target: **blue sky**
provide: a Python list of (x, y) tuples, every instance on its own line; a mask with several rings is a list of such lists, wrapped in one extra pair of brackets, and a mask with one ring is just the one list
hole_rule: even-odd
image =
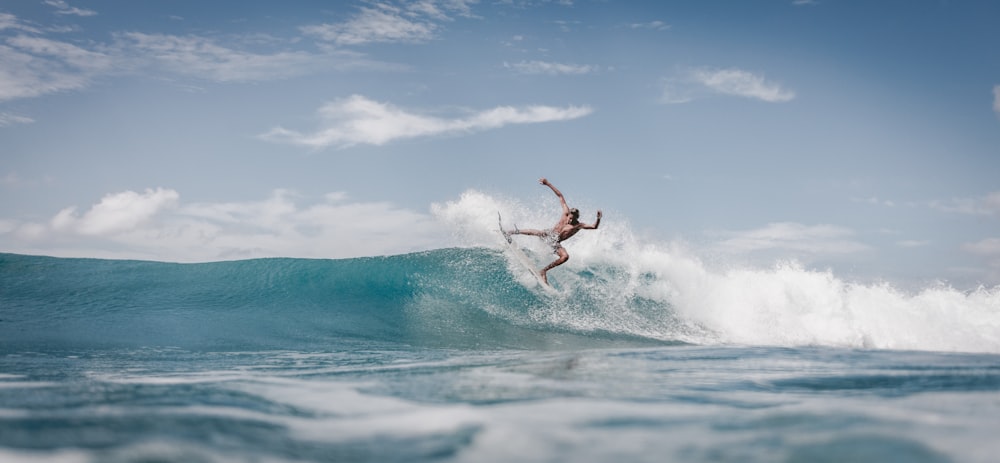
[(925, 283), (939, 280), (963, 287), (1000, 284), (1000, 32), (1000, 3), (989, 1), (565, 1), (471, 0), (296, 2), (17, 0), (0, 5), (0, 251), (35, 254), (197, 261), (267, 256), (342, 257), (396, 253), (460, 244), (435, 211), (473, 191), (532, 207), (557, 206), (536, 179), (545, 175), (591, 218), (594, 208), (649, 242), (683, 243), (708, 260), (765, 266), (787, 258), (852, 279)]

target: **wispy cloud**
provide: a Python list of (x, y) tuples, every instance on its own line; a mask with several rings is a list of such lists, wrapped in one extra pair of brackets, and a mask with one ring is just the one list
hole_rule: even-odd
[(127, 57), (131, 66), (164, 70), (180, 75), (195, 76), (219, 82), (241, 82), (280, 79), (302, 74), (314, 69), (327, 62), (312, 54), (302, 51), (282, 51), (268, 54), (246, 51), (222, 45), (211, 39), (197, 36), (183, 36), (130, 32), (117, 34), (116, 50)]
[(88, 85), (92, 78), (110, 69), (113, 61), (111, 57), (105, 54), (84, 49), (78, 46), (41, 37), (20, 35), (6, 38), (5, 44), (0, 45), (0, 101), (33, 97), (63, 91), (80, 89)]
[(827, 224), (815, 225), (807, 225), (789, 222), (770, 223), (762, 228), (742, 231), (716, 232), (715, 234), (725, 238), (716, 246), (725, 251), (739, 253), (747, 253), (771, 250), (789, 251), (797, 253), (824, 255), (854, 253), (866, 250), (867, 246), (853, 239), (854, 233), (851, 229)]
[(19, 26), (19, 22), (16, 16), (12, 14), (0, 12), (0, 31), (10, 28), (15, 28)]
[[(304, 74), (324, 66), (336, 66), (338, 56), (328, 55), (320, 56), (302, 51), (283, 51), (269, 54), (246, 51), (222, 45), (211, 39), (194, 36), (181, 36), (128, 32), (116, 34), (114, 44), (99, 45), (93, 49), (85, 49), (76, 45), (39, 36), (19, 35), (7, 38), (0, 46), (0, 101), (35, 97), (63, 91), (84, 89), (99, 77), (112, 74), (135, 73), (171, 74), (221, 82), (245, 82), (278, 79)], [(345, 66), (359, 66), (365, 62), (346, 55), (339, 63)]]
[(867, 198), (858, 198), (860, 197), (851, 198), (851, 201), (858, 203), (863, 203), (888, 207), (896, 207), (896, 202), (892, 200), (888, 199), (880, 198), (876, 196), (872, 196)]
[(472, 11), (472, 5), (479, 3), (479, 0), (422, 0), (409, 3), (403, 3), (415, 14), (420, 14), (441, 21), (451, 21), (456, 16), (471, 18), (476, 17)]
[[(0, 36), (0, 102), (86, 88), (100, 77), (126, 74), (179, 76), (217, 82), (249, 82), (282, 79), (323, 70), (378, 69), (396, 69), (400, 67), (371, 60), (355, 52), (322, 48), (319, 52), (302, 50), (294, 41), (283, 41), (258, 35), (232, 38), (228, 40), (192, 35), (183, 36), (137, 32), (114, 32), (112, 42), (77, 44), (45, 37), (46, 32), (28, 25), (12, 14), (0, 12), (0, 29), (7, 37)], [(53, 3), (66, 6), (66, 11), (73, 11), (63, 1)], [(268, 47), (269, 52), (259, 51)], [(8, 126), (13, 119), (7, 118)]]
[(84, 17), (97, 15), (97, 12), (90, 10), (73, 7), (63, 0), (45, 0), (44, 3), (57, 9), (56, 13), (63, 15), (71, 15)]
[(7, 43), (11, 46), (32, 54), (36, 56), (45, 56), (60, 60), (68, 66), (79, 69), (97, 71), (107, 69), (112, 63), (112, 58), (106, 54), (85, 49), (69, 43), (52, 40), (42, 37), (35, 37), (24, 35), (8, 38)]
[[(337, 46), (381, 42), (423, 42), (433, 39), (439, 26), (458, 17), (473, 17), (471, 6), (477, 0), (420, 0), (413, 2), (366, 1), (356, 16), (343, 23), (303, 27), (302, 32), (333, 44), (321, 43), (318, 51), (306, 48), (296, 39), (283, 41), (272, 38), (261, 39), (262, 35), (228, 38), (126, 31), (113, 33), (111, 43), (65, 42), (45, 37), (51, 31), (34, 27), (12, 14), (0, 12), (0, 30), (6, 37), (0, 36), (0, 102), (86, 88), (101, 76), (127, 74), (183, 77), (222, 83), (276, 80), (327, 70), (373, 69), (396, 70), (403, 66), (379, 62)], [(46, 4), (55, 8), (58, 15), (93, 16), (97, 12), (74, 7), (63, 0), (46, 0)], [(3, 122), (7, 126), (25, 121), (6, 114)]]
[(1000, 114), (1000, 85), (996, 85), (993, 89), (993, 109), (996, 113)]
[(54, 179), (48, 175), (40, 177), (34, 178), (24, 178), (16, 172), (8, 172), (8, 173), (0, 177), (0, 187), (12, 189), (16, 189), (39, 186), (42, 185), (53, 185)]
[(599, 71), (599, 67), (591, 65), (582, 65), (552, 62), (538, 61), (524, 61), (512, 64), (504, 62), (504, 67), (512, 70), (518, 73), (525, 74), (564, 75), (581, 75), (593, 73)]
[(768, 80), (762, 75), (735, 68), (723, 69), (696, 68), (684, 71), (677, 76), (664, 80), (662, 102), (670, 104), (684, 103), (710, 95), (721, 95), (734, 96), (753, 99), (771, 103), (778, 103), (791, 101), (796, 97), (795, 92), (775, 82)]
[(627, 25), (628, 28), (636, 30), (654, 30), (656, 31), (669, 30), (672, 26), (662, 21), (657, 20), (648, 22), (640, 23), (632, 23)]
[(23, 183), (22, 179), (14, 172), (10, 172), (0, 178), (0, 186), (11, 188), (15, 188)]
[(994, 191), (982, 197), (972, 198), (959, 198), (948, 200), (936, 200), (929, 203), (929, 207), (942, 211), (947, 212), (981, 216), (1000, 216), (1000, 191)]
[(978, 255), (990, 257), (1000, 257), (1000, 238), (989, 238), (977, 242), (964, 244), (961, 249)]
[(34, 119), (28, 117), (10, 113), (4, 112), (0, 112), (0, 128), (5, 127), (22, 124), (29, 124), (35, 122)]
[(362, 7), (357, 15), (344, 22), (305, 26), (299, 29), (305, 34), (340, 46), (353, 46), (374, 43), (424, 43), (434, 38), (441, 22), (451, 21), (454, 15), (472, 17), (470, 5), (476, 1), (462, 0), (439, 1), (424, 0), (416, 2), (404, 3), (376, 2), (367, 7)]
[(995, 281), (1000, 280), (1000, 238), (996, 237), (991, 237), (975, 242), (966, 243), (962, 245), (962, 250), (969, 253), (977, 256), (985, 261), (987, 267), (980, 269), (974, 269), (974, 273), (978, 274), (987, 281)]
[(422, 21), (414, 21), (401, 16), (398, 8), (381, 5), (377, 8), (363, 8), (361, 13), (351, 21), (344, 23), (315, 25), (302, 27), (301, 31), (305, 34), (340, 45), (360, 45), (370, 43), (400, 42), (405, 43), (417, 43), (429, 41), (433, 36), (436, 25), (430, 22)]
[(0, 12), (0, 32), (7, 29), (18, 30), (31, 33), (41, 33), (38, 29), (25, 24), (14, 15), (9, 13)]
[[(0, 38), (0, 102), (17, 99), (36, 97), (49, 94), (85, 88), (96, 77), (109, 71), (113, 66), (114, 58), (102, 52), (88, 49), (74, 44), (46, 38), (42, 30), (27, 24), (12, 14), (0, 12), (0, 31), (8, 36)], [(2, 124), (7, 126), (28, 121), (24, 118), (4, 113)]]
[(411, 112), (386, 103), (377, 102), (360, 95), (353, 96), (325, 104), (318, 111), (322, 126), (312, 133), (304, 133), (278, 127), (260, 136), (265, 140), (282, 143), (287, 143), (315, 148), (346, 147), (362, 144), (381, 145), (400, 139), (471, 132), (501, 128), (506, 125), (548, 122), (574, 119), (588, 115), (594, 111), (586, 106), (570, 106), (563, 108), (544, 106), (530, 106), (518, 108), (503, 106), (454, 118), (443, 118)]
[(448, 235), (431, 215), (399, 208), (384, 202), (349, 202), (346, 193), (334, 192), (317, 199), (304, 198), (292, 191), (277, 189), (266, 199), (238, 202), (184, 203), (175, 189), (157, 188), (140, 192), (126, 191), (109, 194), (80, 214), (75, 207), (65, 208), (46, 222), (29, 222), (12, 219), (0, 220), (0, 244), (6, 251), (96, 257), (133, 258), (175, 261), (206, 261), (223, 259), (278, 256), (332, 258), (393, 254), (442, 246)]

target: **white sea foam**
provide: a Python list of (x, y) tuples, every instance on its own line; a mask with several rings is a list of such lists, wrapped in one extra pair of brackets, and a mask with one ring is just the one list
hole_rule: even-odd
[[(564, 303), (555, 302), (532, 316), (538, 321), (586, 330), (602, 330), (700, 344), (736, 344), (788, 346), (819, 345), (843, 347), (1000, 353), (1000, 287), (963, 291), (939, 284), (915, 291), (903, 291), (883, 282), (849, 282), (827, 270), (808, 269), (795, 262), (776, 262), (769, 268), (704, 263), (696, 251), (681, 243), (648, 242), (635, 237), (626, 221), (606, 219), (598, 232), (583, 231), (565, 244), (572, 258), (561, 268), (549, 274), (566, 295)], [(497, 211), (503, 214), (506, 223), (535, 228), (549, 227), (556, 221), (551, 204), (530, 205), (469, 190), (456, 201), (434, 206), (434, 214), (449, 224), (465, 245), (502, 248), (496, 222)], [(553, 257), (539, 240), (517, 236), (518, 243), (534, 250), (540, 266)], [(583, 309), (577, 303), (584, 296), (594, 303)], [(656, 310), (642, 306), (641, 301), (652, 302)]]

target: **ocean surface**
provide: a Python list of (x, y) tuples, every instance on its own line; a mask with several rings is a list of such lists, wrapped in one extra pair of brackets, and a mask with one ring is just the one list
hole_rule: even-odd
[(1000, 451), (1000, 287), (959, 291), (942, 284), (908, 292), (880, 283), (853, 283), (788, 263), (765, 269), (713, 268), (675, 251), (581, 239), (570, 262), (549, 274), (559, 293), (547, 294), (498, 246), (470, 246), (392, 256), (329, 260), (281, 258), (186, 264), (117, 260), (76, 259), (0, 254), (0, 462), (996, 462)]

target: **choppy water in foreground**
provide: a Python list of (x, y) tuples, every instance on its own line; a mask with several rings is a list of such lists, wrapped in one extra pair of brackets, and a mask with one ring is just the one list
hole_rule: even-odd
[(392, 343), (347, 343), (330, 352), (194, 352), (172, 349), (121, 349), (84, 352), (6, 353), (0, 363), (0, 461), (117, 462), (164, 461), (259, 461), (263, 462), (424, 461), (619, 461), (846, 462), (850, 461), (989, 462), (1000, 452), (1000, 359), (996, 355), (852, 350), (828, 348), (769, 348), (673, 346), (537, 352), (520, 350), (479, 351), (415, 348)]

